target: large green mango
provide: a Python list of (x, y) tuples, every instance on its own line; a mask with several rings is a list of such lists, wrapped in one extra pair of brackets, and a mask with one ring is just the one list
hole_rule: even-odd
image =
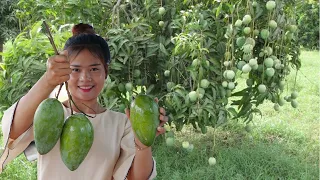
[(132, 101), (130, 109), (130, 118), (132, 126), (133, 129), (137, 137), (140, 141), (142, 143), (147, 146), (151, 146), (153, 143), (155, 139), (156, 135), (156, 130), (159, 125), (159, 109), (158, 105), (155, 101), (154, 99), (147, 95), (137, 95), (133, 101)]
[(36, 147), (39, 154), (43, 155), (47, 153), (54, 147), (58, 140), (61, 134), (64, 122), (64, 113), (62, 105), (57, 99), (53, 98), (48, 98), (41, 102), (39, 106), (37, 108), (35, 113), (33, 122), (34, 130), (34, 138)]
[(66, 119), (60, 139), (60, 151), (61, 157), (64, 163), (68, 168), (68, 169), (72, 171), (76, 170), (83, 161), (87, 155), (92, 145), (94, 137), (94, 130), (92, 125), (88, 118), (82, 113), (78, 113), (70, 116)]

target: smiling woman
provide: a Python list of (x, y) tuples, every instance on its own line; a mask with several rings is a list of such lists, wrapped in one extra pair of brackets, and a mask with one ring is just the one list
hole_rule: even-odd
[[(103, 87), (105, 79), (107, 75), (106, 68), (107, 70), (107, 66), (102, 58), (101, 60), (92, 54), (94, 53), (87, 49), (84, 49), (76, 55), (69, 55), (70, 65), (72, 72), (70, 75), (70, 78), (68, 82), (69, 86), (69, 90), (72, 95), (74, 102), (80, 106), (81, 106), (80, 101), (82, 101), (82, 103), (90, 106), (90, 104), (97, 104), (97, 98)], [(95, 110), (101, 109), (100, 111), (104, 109), (101, 107)], [(95, 112), (88, 112), (92, 114)], [(85, 107), (80, 108), (84, 109)]]
[[(78, 147), (87, 142), (82, 142), (85, 137), (79, 138), (79, 134), (63, 136), (48, 153), (42, 155), (38, 154), (38, 173), (38, 179), (42, 180), (59, 179), (92, 179), (96, 180), (109, 179), (153, 179), (156, 175), (156, 164), (152, 156), (151, 147), (145, 145), (139, 141), (132, 129), (130, 120), (129, 119), (130, 115), (129, 111), (125, 114), (109, 110), (98, 103), (98, 97), (103, 88), (105, 80), (108, 74), (108, 65), (110, 62), (110, 54), (107, 42), (101, 37), (95, 34), (92, 26), (85, 24), (78, 24), (72, 28), (73, 36), (66, 42), (64, 50), (60, 55), (53, 56), (48, 59), (46, 72), (30, 90), (27, 94), (9, 108), (4, 114), (2, 121), (2, 126), (5, 148), (0, 158), (1, 167), (16, 157), (25, 150), (34, 139), (33, 122), (35, 113), (40, 103), (46, 99), (57, 86), (67, 81), (68, 83), (68, 89), (72, 97), (73, 103), (67, 99), (62, 102), (64, 117), (73, 117), (72, 109), (76, 111), (92, 115), (88, 119), (91, 123), (94, 130), (93, 141), (88, 153), (83, 160), (79, 161), (78, 154), (74, 153), (70, 155), (71, 159), (67, 156), (70, 160), (80, 162), (76, 168), (70, 168), (64, 160), (66, 156), (61, 157), (66, 151), (62, 145), (70, 145), (71, 143)], [(164, 109), (160, 108), (158, 117), (160, 121), (159, 126), (153, 130), (158, 135), (164, 133), (164, 129), (161, 127), (168, 119), (165, 115)], [(51, 109), (48, 113), (55, 113), (55, 109)], [(83, 126), (75, 124), (74, 127), (77, 128)], [(75, 152), (82, 149), (78, 148)]]

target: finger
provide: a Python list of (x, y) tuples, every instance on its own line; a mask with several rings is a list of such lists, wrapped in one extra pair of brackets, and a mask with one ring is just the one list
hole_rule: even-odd
[(161, 134), (165, 133), (165, 129), (162, 127), (158, 127), (157, 130), (157, 134)]
[(68, 52), (69, 51), (65, 50), (63, 51), (58, 54), (63, 55), (67, 57), (68, 57)]
[(59, 81), (60, 79), (60, 83), (58, 84), (60, 84), (69, 80), (70, 79), (70, 75), (68, 74), (69, 75), (60, 76)]
[(70, 75), (72, 71), (70, 70), (72, 69), (51, 69), (49, 72), (50, 75), (54, 78), (56, 78), (67, 75)]
[(168, 120), (168, 116), (160, 115), (159, 119), (163, 122), (167, 122)]
[(166, 114), (166, 113), (165, 109), (161, 107), (159, 111), (160, 111), (161, 114), (165, 116)]
[(62, 62), (58, 63), (55, 62), (54, 64), (55, 64), (57, 68), (64, 69), (72, 69), (70, 68), (70, 64), (67, 60), (66, 62)]
[(158, 125), (161, 127), (163, 127), (166, 122), (163, 122), (163, 121)]
[(58, 76), (70, 75), (72, 72), (72, 70), (70, 68), (66, 69), (68, 68), (64, 69), (61, 69), (53, 70), (53, 73)]
[(164, 124), (168, 122), (168, 117), (167, 116), (163, 116), (160, 118), (160, 122), (159, 126), (162, 126), (160, 127), (164, 126)]
[(60, 69), (70, 69), (71, 71), (70, 64), (69, 62), (56, 62), (53, 60), (49, 61), (47, 61), (47, 69), (53, 70)]
[(160, 126), (162, 126), (166, 123), (168, 122), (168, 117), (166, 116), (160, 116), (159, 120), (160, 118)]
[(69, 63), (68, 58), (67, 60), (67, 56), (63, 55), (56, 55), (56, 57), (55, 55), (53, 59), (51, 59), (55, 62), (60, 63), (66, 62)]
[(126, 114), (128, 119), (130, 119), (130, 112), (128, 108), (126, 108), (125, 111)]

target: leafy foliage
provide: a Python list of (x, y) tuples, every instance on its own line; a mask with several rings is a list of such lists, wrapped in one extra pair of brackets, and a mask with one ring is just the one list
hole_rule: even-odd
[[(14, 41), (9, 41), (5, 44), (6, 50), (3, 54), (3, 63), (1, 63), (0, 90), (0, 97), (1, 111), (5, 110), (24, 95), (36, 82), (42, 75), (45, 72), (46, 68), (45, 64), (48, 57), (53, 55), (54, 51), (48, 39), (44, 34), (40, 33), (42, 22), (37, 22), (29, 32), (24, 32), (18, 35)], [(69, 28), (57, 29), (52, 28), (52, 32), (54, 32), (54, 39), (58, 47), (63, 47), (65, 41), (70, 35)], [(64, 31), (66, 29), (69, 31)]]
[(17, 7), (17, 18), (20, 19), (22, 27), (30, 28), (34, 23), (38, 21), (45, 20), (52, 23), (53, 26), (59, 26), (65, 24), (72, 23), (76, 24), (82, 22), (91, 23), (97, 29), (98, 33), (104, 32), (108, 29), (106, 25), (111, 16), (109, 11), (114, 3), (114, 1), (110, 0), (101, 0), (99, 1), (85, 0), (29, 0), (19, 0)]
[[(286, 78), (292, 69), (299, 69), (301, 65), (299, 57), (299, 46), (294, 15), (294, 9), (295, 1), (275, 1), (276, 6), (272, 9), (266, 7), (266, 1), (262, 0), (252, 2), (239, 0), (225, 1), (204, 1), (197, 3), (188, 0), (180, 1), (123, 1), (104, 1), (100, 2), (84, 1), (79, 2), (75, 1), (58, 1), (54, 4), (46, 1), (21, 1), (18, 6), (25, 7), (20, 12), (19, 16), (25, 24), (41, 19), (46, 19), (54, 24), (53, 29), (70, 22), (76, 23), (83, 20), (93, 24), (96, 28), (101, 30), (99, 34), (108, 39), (112, 56), (112, 62), (109, 69), (109, 78), (100, 99), (101, 103), (110, 108), (118, 110), (122, 110), (129, 104), (131, 96), (140, 93), (145, 93), (158, 97), (160, 105), (165, 107), (169, 113), (170, 121), (180, 131), (185, 124), (192, 124), (194, 128), (201, 129), (202, 133), (206, 133), (208, 126), (216, 127), (226, 123), (231, 118), (236, 119), (243, 118), (247, 123), (252, 120), (255, 113), (262, 114), (258, 108), (265, 100), (270, 100), (277, 105), (283, 101), (282, 93)], [(42, 63), (52, 52), (49, 43), (41, 33), (32, 36), (22, 33), (14, 42), (11, 49), (7, 52), (5, 65), (15, 62), (25, 62), (23, 58), (31, 57), (34, 61)], [(8, 105), (13, 102), (26, 92), (44, 70), (30, 69), (25, 72), (20, 63), (15, 63), (15, 74), (20, 74), (18, 80), (9, 80), (12, 70), (6, 70), (4, 92), (11, 92)], [(54, 30), (57, 44), (62, 45), (66, 37), (67, 32)], [(243, 89), (237, 90), (239, 76), (247, 77), (248, 86)], [(15, 53), (11, 50), (18, 47), (22, 49)], [(40, 46), (36, 45), (31, 46), (29, 42), (40, 43)], [(37, 32), (36, 24), (30, 32)], [(28, 84), (23, 84), (21, 80), (27, 80)], [(23, 47), (31, 47), (26, 52)], [(28, 43), (20, 47), (21, 43)], [(295, 102), (294, 97), (289, 100)]]
[(0, 17), (1, 15), (0, 24), (0, 43), (2, 43), (6, 40), (13, 37), (17, 34), (19, 30), (18, 21), (16, 17), (15, 16), (15, 6), (16, 0), (1, 0), (0, 3)]
[(297, 13), (298, 19), (298, 24), (299, 30), (298, 34), (299, 40), (302, 46), (308, 49), (319, 49), (319, 6), (320, 6), (319, 2), (315, 1), (309, 1), (308, 3), (306, 2), (301, 3), (298, 7)]

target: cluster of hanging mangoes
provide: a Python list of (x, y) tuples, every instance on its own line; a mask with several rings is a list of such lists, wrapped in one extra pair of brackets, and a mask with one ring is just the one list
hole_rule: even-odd
[(38, 152), (42, 155), (46, 154), (51, 151), (56, 144), (60, 137), (60, 149), (61, 157), (65, 165), (72, 171), (76, 170), (83, 161), (88, 153), (92, 145), (94, 137), (94, 132), (92, 124), (89, 120), (84, 114), (80, 113), (74, 114), (70, 116), (65, 120), (64, 113), (62, 105), (58, 99), (52, 98), (48, 98), (43, 101), (38, 107), (35, 113), (34, 118), (34, 138), (36, 147)]
[[(38, 107), (35, 113), (34, 120), (34, 134), (35, 144), (38, 152), (42, 155), (49, 153), (54, 147), (60, 138), (60, 152), (62, 160), (69, 170), (73, 171), (77, 169), (86, 157), (93, 143), (94, 135), (94, 130), (90, 121), (85, 114), (77, 113), (70, 116), (65, 120), (63, 108), (61, 102), (54, 98), (47, 98)], [(156, 129), (159, 125), (159, 109), (158, 105), (150, 96), (141, 94), (136, 96), (132, 102), (130, 108), (130, 116), (133, 129), (137, 137), (145, 146), (151, 146), (155, 140), (156, 134)]]

